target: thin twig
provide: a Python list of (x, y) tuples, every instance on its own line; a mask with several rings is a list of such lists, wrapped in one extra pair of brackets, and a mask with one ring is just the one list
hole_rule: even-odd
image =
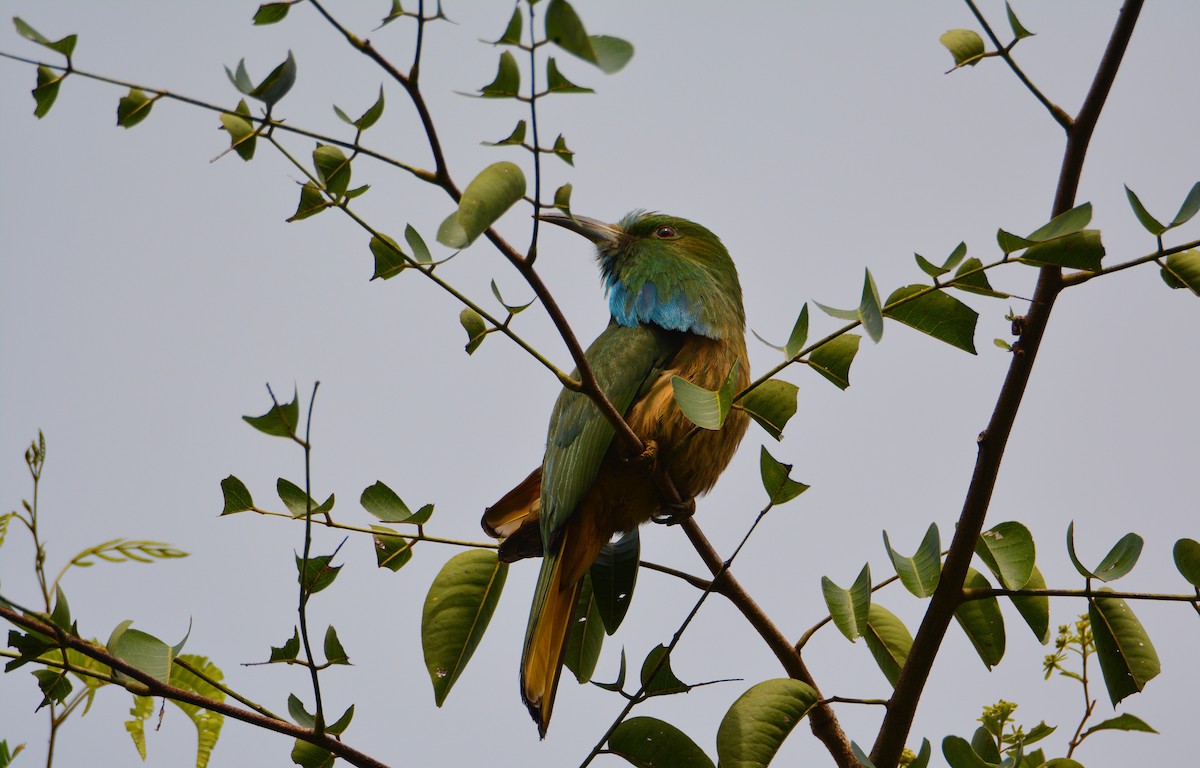
[(1135, 259), (1110, 266), (1094, 272), (1075, 272), (1063, 276), (1063, 287), (1075, 286), (1089, 281), (1095, 278), (1156, 261), (1161, 258), (1200, 247), (1200, 240), (1196, 240), (1167, 249), (1159, 250)]
[(351, 747), (329, 734), (320, 734), (286, 721), (265, 716), (259, 713), (239, 708), (163, 682), (129, 663), (109, 653), (104, 648), (30, 616), (21, 614), (0, 602), (0, 618), (26, 630), (57, 638), (62, 647), (73, 649), (86, 656), (107, 665), (137, 682), (125, 685), (143, 695), (159, 697), (194, 705), (261, 728), (302, 740), (324, 749), (360, 768), (388, 768), (385, 764)]
[(1154, 593), (1058, 589), (1024, 589), (986, 588), (965, 588), (962, 592), (962, 601), (969, 601), (1004, 596), (1029, 596), (1068, 597), (1094, 599), (1104, 599), (1108, 598), (1132, 600), (1185, 602), (1192, 603), (1200, 602), (1200, 595), (1172, 594)]

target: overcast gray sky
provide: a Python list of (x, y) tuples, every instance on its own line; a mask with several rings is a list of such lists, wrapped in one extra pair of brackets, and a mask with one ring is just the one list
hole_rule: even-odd
[[(118, 536), (166, 541), (192, 553), (186, 560), (77, 569), (63, 582), (83, 633), (104, 638), (121, 619), (173, 643), (193, 625), (187, 650), (211, 656), (237, 691), (280, 711), (289, 691), (311, 700), (301, 669), (238, 666), (262, 659), (293, 632), (299, 525), (247, 515), (221, 519), (220, 479), (233, 472), (269, 507), (279, 475), (303, 484), (300, 449), (252, 431), (239, 417), (267, 410), (266, 382), (283, 396), (321, 381), (312, 436), (315, 496), (337, 492), (339, 520), (368, 523), (357, 497), (380, 478), (411, 504), (436, 503), (430, 533), (478, 539), (478, 514), (539, 462), (556, 381), (512, 344), (495, 336), (468, 358), (455, 302), (415, 275), (372, 284), (368, 236), (335, 212), (290, 225), (299, 174), (265, 145), (249, 166), (232, 155), (210, 164), (228, 142), (213, 114), (166, 102), (132, 131), (113, 127), (119, 89), (71, 77), (45, 120), (32, 118), (33, 68), (0, 60), (0, 501), (7, 510), (30, 494), (21, 452), (41, 427), (50, 447), (39, 501), (52, 571), (78, 550)], [(628, 69), (612, 77), (559, 54), (564, 74), (598, 93), (547, 98), (540, 116), (543, 140), (565, 133), (576, 166), (546, 159), (544, 190), (572, 182), (574, 211), (610, 221), (637, 207), (695, 218), (721, 236), (739, 265), (751, 328), (781, 343), (805, 300), (853, 306), (868, 266), (883, 293), (922, 279), (911, 253), (941, 260), (962, 240), (976, 257), (996, 257), (995, 229), (1027, 233), (1047, 220), (1062, 150), (1061, 131), (997, 59), (953, 74), (939, 34), (975, 23), (963, 3), (576, 3), (590, 32), (628, 38), (638, 50)], [(783, 375), (800, 386), (799, 410), (782, 445), (754, 427), (721, 484), (699, 504), (698, 520), (721, 552), (730, 552), (763, 503), (757, 447), (766, 443), (813, 490), (770, 515), (734, 567), (739, 579), (793, 638), (824, 616), (820, 576), (848, 585), (867, 560), (877, 581), (891, 574), (879, 532), (910, 553), (931, 521), (948, 541), (1009, 355), (991, 342), (1008, 335), (1007, 302), (966, 297), (981, 313), (974, 357), (890, 322), (881, 345), (864, 343), (845, 393), (803, 369)], [(1067, 291), (1058, 304), (1004, 463), (989, 521), (1023, 520), (1039, 543), (1039, 564), (1051, 586), (1080, 588), (1062, 541), (1072, 519), (1083, 559), (1094, 563), (1128, 530), (1145, 536), (1144, 562), (1117, 587), (1178, 593), (1185, 585), (1169, 562), (1176, 537), (1200, 537), (1193, 483), (1198, 451), (1196, 297), (1164, 287), (1154, 268), (1138, 268)], [(328, 708), (358, 704), (347, 741), (392, 765), (577, 765), (624, 704), (616, 695), (563, 682), (549, 739), (540, 744), (515, 689), (518, 657), (537, 563), (515, 565), (488, 635), (442, 709), (435, 709), (419, 646), (420, 611), (429, 582), (455, 549), (423, 543), (399, 574), (375, 568), (369, 539), (353, 536), (342, 550), (342, 576), (310, 605), (318, 631), (333, 622), (355, 666), (323, 675)], [(277, 27), (251, 28), (254, 3), (79, 3), (6, 0), (2, 7), (53, 38), (77, 31), (76, 67), (233, 106), (238, 100), (222, 69), (243, 57), (256, 80), (294, 50), (300, 78), (277, 112), (292, 124), (351, 138), (329, 105), (357, 115), (373, 102), (384, 74), (346, 46), (306, 5)], [(1077, 200), (1091, 201), (1112, 263), (1154, 249), (1126, 204), (1122, 183), (1135, 188), (1152, 212), (1169, 219), (1200, 174), (1195, 83), (1200, 5), (1180, 1), (1148, 4), (1096, 134)], [(497, 51), (477, 40), (499, 37), (512, 4), (446, 2), (455, 24), (431, 26), (421, 75), (459, 185), (497, 159), (528, 163), (521, 150), (487, 148), (527, 114), (515, 103), (461, 97), (494, 77)], [(1081, 712), (1077, 686), (1041, 677), (1042, 648), (1007, 604), (1008, 652), (998, 672), (988, 673), (959, 629), (951, 628), (909, 741), (973, 732), (980, 707), (1001, 697), (1020, 703), (1019, 722), (1059, 724), (1050, 746), (1059, 755)], [(1200, 625), (1186, 605), (1136, 604), (1162, 659), (1164, 674), (1123, 705), (1162, 733), (1095, 735), (1075, 756), (1090, 768), (1193, 753)], [(672, 666), (686, 682), (743, 677), (637, 708), (677, 724), (712, 755), (714, 730), (731, 702), (754, 682), (784, 674), (765, 646), (728, 604), (712, 599), (678, 648)], [(1037, 36), (1017, 46), (1017, 58), (1052, 100), (1076, 112), (1115, 19), (1117, 2), (1017, 3), (1016, 11)], [(606, 645), (596, 678), (614, 678), (622, 645), (636, 668), (652, 646), (668, 641), (698, 594), (675, 579), (644, 572), (628, 621)], [(439, 192), (365, 159), (354, 164), (354, 182), (373, 185), (355, 208), (397, 238), (411, 222), (430, 242), (453, 203)], [(566, 232), (544, 232), (539, 268), (583, 340), (599, 333), (607, 314), (587, 242)], [(59, 741), (58, 766), (140, 764), (123, 726), (129, 696), (105, 689), (85, 720), (72, 719)], [(815, 635), (805, 658), (826, 695), (885, 697), (888, 686), (861, 642), (852, 646), (830, 626)], [(45, 724), (31, 675), (0, 677), (0, 738), (29, 745), (20, 765), (44, 761)], [(402, 92), (386, 82), (387, 110), (366, 143), (417, 165), (429, 165), (418, 123)], [(477, 244), (442, 272), (484, 303), (493, 278), (513, 303), (530, 295), (496, 252)], [(227, 720), (212, 765), (288, 765), (289, 740)], [(329, 9), (402, 65), (411, 57), (411, 29), (403, 22), (372, 32), (388, 3), (332, 3)], [(32, 604), (35, 593), (28, 536), (11, 526), (0, 559), (3, 594)], [(148, 733), (149, 765), (190, 765), (195, 730), (171, 707), (160, 732)], [(645, 529), (643, 556), (700, 574), (704, 568), (677, 530)], [(543, 313), (531, 308), (515, 326), (563, 367), (570, 361)], [(828, 757), (803, 724), (786, 743), (778, 764), (827, 764)], [(881, 713), (844, 705), (837, 710), (850, 737), (869, 746)], [(926, 605), (894, 586), (875, 597), (915, 629)], [(1035, 271), (1012, 265), (991, 278), (997, 288), (1029, 296)], [(517, 245), (528, 242), (528, 209), (519, 205), (498, 226)], [(0, 34), (0, 50), (52, 58), (8, 28)], [(1054, 599), (1051, 625), (1070, 621), (1085, 605)], [(751, 341), (752, 369), (767, 370), (778, 353)], [(1004, 30), (1004, 4), (987, 1), (982, 10)], [(330, 552), (342, 536), (319, 532), (315, 550)], [(312, 142), (286, 138), (295, 154), (308, 157)], [(1167, 244), (1198, 237), (1195, 222)], [(1097, 720), (1112, 715), (1102, 686)], [(814, 333), (838, 326), (817, 312)]]

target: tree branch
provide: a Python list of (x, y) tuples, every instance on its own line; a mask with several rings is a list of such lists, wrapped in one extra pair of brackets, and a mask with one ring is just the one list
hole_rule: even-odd
[(318, 734), (313, 731), (288, 722), (236, 707), (163, 682), (110, 653), (105, 649), (80, 637), (62, 632), (59, 628), (13, 610), (5, 605), (0, 604), (0, 617), (26, 630), (57, 638), (62, 647), (73, 649), (86, 656), (107, 665), (116, 671), (144, 685), (146, 689), (135, 691), (142, 695), (155, 696), (193, 705), (268, 730), (292, 737), (320, 747), (360, 768), (388, 768), (385, 764), (345, 744), (329, 734)]
[[(1007, 442), (1011, 433), (1053, 305), (1062, 286), (1061, 268), (1042, 268), (1022, 336), (1014, 345), (1014, 355), (987, 428), (979, 435), (977, 461), (940, 580), (899, 677), (870, 757), (878, 768), (894, 768), (898, 763), (926, 682), (947, 629), (962, 598), (963, 583), (988, 509)], [(1052, 211), (1054, 216), (1072, 208), (1089, 142), (1135, 26), (1144, 0), (1129, 0), (1121, 10), (1105, 52), (1079, 114), (1067, 132), (1067, 143)]]
[(1087, 598), (1112, 598), (1133, 600), (1185, 602), (1200, 605), (1200, 595), (1173, 594), (1134, 592), (1056, 589), (1019, 589), (1013, 590), (1002, 588), (967, 588), (962, 591), (962, 602), (994, 597), (1033, 596)]

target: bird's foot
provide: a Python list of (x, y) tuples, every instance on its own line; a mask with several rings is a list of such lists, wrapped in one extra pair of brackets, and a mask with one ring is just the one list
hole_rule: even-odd
[(676, 503), (666, 504), (657, 512), (650, 517), (652, 522), (669, 526), (680, 524), (694, 515), (696, 510), (696, 503), (695, 498), (689, 498)]
[(631, 465), (653, 467), (657, 464), (658, 448), (657, 442), (653, 440), (645, 441), (643, 450), (639, 455), (633, 456), (626, 456), (622, 458), (626, 463)]

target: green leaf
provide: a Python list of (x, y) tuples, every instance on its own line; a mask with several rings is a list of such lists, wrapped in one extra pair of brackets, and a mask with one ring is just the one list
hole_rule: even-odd
[[(1049, 621), (1050, 615), (1048, 595), (1013, 595), (1009, 598), (1041, 644), (1045, 645), (1050, 639)], [(1024, 588), (1038, 590), (1046, 589), (1046, 582), (1040, 570), (1034, 565), (1031, 575)]]
[(290, 754), (291, 761), (302, 768), (332, 768), (336, 762), (336, 758), (329, 751), (305, 741), (297, 739)]
[(718, 761), (721, 766), (744, 768), (767, 766), (791, 731), (818, 701), (819, 696), (809, 685), (793, 679), (772, 679), (757, 684), (740, 696), (728, 710), (718, 728), (716, 738)]
[(1024, 239), (1037, 243), (1050, 241), (1081, 232), (1090, 223), (1093, 211), (1091, 203), (1087, 202), (1073, 208), (1056, 216), (1048, 223), (1039, 228)]
[(250, 497), (250, 492), (244, 483), (233, 475), (229, 475), (227, 479), (221, 480), (221, 493), (224, 498), (224, 509), (220, 511), (222, 515), (232, 515), (236, 512), (246, 512), (254, 509), (254, 499)]
[(334, 722), (326, 726), (326, 732), (336, 735), (342, 734), (348, 727), (353, 718), (355, 706), (351, 704), (346, 711)]
[(883, 533), (885, 548), (901, 582), (911, 593), (920, 598), (930, 598), (939, 584), (941, 565), (939, 532), (936, 524), (931, 524), (913, 557), (903, 557), (891, 547), (887, 532)]
[(852, 309), (840, 309), (833, 307), (814, 301), (814, 303), (825, 313), (834, 318), (849, 321), (860, 321), (858, 308)]
[(790, 474), (793, 465), (779, 462), (762, 445), (760, 457), (760, 471), (763, 484), (772, 505), (779, 505), (788, 502), (807, 490), (810, 486), (791, 479)]
[(807, 341), (809, 326), (809, 314), (807, 302), (802, 307), (783, 351), (786, 358), (793, 359), (802, 351)]
[(507, 26), (501, 37), (492, 44), (494, 45), (508, 45), (519, 46), (521, 43), (523, 21), (519, 5), (514, 10)]
[[(1159, 659), (1148, 635), (1126, 602), (1120, 598), (1097, 597), (1089, 603), (1089, 616), (1097, 655), (1111, 702), (1114, 706), (1129, 695), (1141, 691), (1149, 680), (1157, 676), (1161, 670)], [(1100, 593), (1110, 590), (1103, 588)]]
[(1036, 266), (1055, 266), (1094, 272), (1102, 269), (1101, 262), (1106, 252), (1101, 240), (1100, 230), (1085, 230), (1030, 246), (1020, 258), (1020, 262)]
[(309, 514), (324, 514), (332, 510), (336, 499), (333, 494), (322, 504), (317, 504), (316, 500), (307, 496), (304, 491), (295, 484), (283, 478), (278, 478), (277, 483), (277, 492), (280, 498), (293, 517), (302, 518)]
[(463, 193), (458, 209), (443, 222), (437, 234), (437, 240), (448, 247), (461, 249), (466, 247), (482, 234), (514, 204), (525, 196), (526, 180), (519, 166), (507, 161), (490, 165), (472, 180)]
[(563, 135), (559, 134), (554, 143), (551, 152), (569, 165), (573, 166), (573, 157), (574, 153), (568, 149)]
[(564, 0), (551, 0), (546, 10), (545, 27), (547, 39), (566, 51), (596, 66), (606, 74), (614, 74), (625, 66), (633, 56), (633, 46), (623, 39), (607, 36), (588, 36), (575, 10)]
[(797, 408), (798, 387), (790, 382), (777, 379), (770, 379), (746, 394), (738, 404), (777, 441), (783, 438), (783, 429), (796, 412)]
[(985, 51), (983, 40), (975, 31), (963, 29), (952, 29), (940, 36), (939, 40), (950, 52), (954, 59), (955, 65), (954, 69), (967, 65), (973, 66), (982, 58)]
[(134, 705), (128, 713), (134, 718), (124, 723), (125, 728), (130, 735), (141, 758), (146, 760), (146, 749), (144, 724), (154, 712), (154, 698), (147, 696), (140, 696), (135, 694), (133, 697)]
[[(955, 617), (965, 632), (985, 665), (990, 669), (999, 663), (1005, 652), (1005, 631), (998, 600), (994, 597), (965, 601), (955, 610)], [(991, 585), (985, 577), (973, 568), (969, 568), (964, 584), (965, 589), (990, 589)]]
[(1021, 237), (1017, 236), (1002, 229), (998, 229), (997, 234), (997, 242), (1003, 253), (1007, 255), (1026, 248), (1034, 243)]
[(961, 737), (952, 735), (944, 738), (942, 748), (943, 755), (951, 768), (994, 768), (993, 764), (986, 763), (975, 751), (971, 744)]
[(1067, 535), (1068, 555), (1077, 571), (1086, 578), (1093, 578), (1108, 582), (1118, 579), (1129, 573), (1136, 564), (1144, 543), (1141, 537), (1134, 533), (1128, 533), (1115, 544), (1094, 571), (1089, 570), (1083, 566), (1076, 554), (1072, 521), (1069, 525)]
[(285, 221), (292, 222), (308, 218), (321, 212), (331, 205), (325, 198), (319, 187), (309, 181), (302, 184), (300, 200), (295, 213)]
[(1136, 716), (1128, 713), (1124, 713), (1115, 717), (1105, 720), (1089, 728), (1082, 734), (1084, 738), (1094, 732), (1105, 730), (1134, 731), (1152, 733), (1159, 733), (1155, 729)]
[(486, 324), (482, 317), (472, 309), (465, 308), (460, 312), (459, 321), (463, 328), (467, 331), (468, 339), (465, 349), (468, 354), (472, 354), (482, 343), (486, 336)]
[(639, 569), (640, 555), (640, 537), (636, 528), (631, 531), (623, 533), (617, 540), (606, 543), (589, 571), (595, 605), (608, 635), (613, 635), (621, 624), (631, 603)]
[(416, 229), (411, 224), (406, 225), (405, 236), (406, 241), (413, 251), (414, 258), (421, 264), (427, 264), (431, 262), (432, 258), (429, 250), (423, 239)]
[(1027, 528), (1019, 522), (1003, 522), (989, 530), (981, 533), (974, 550), (1000, 582), (1003, 587), (1010, 590), (1024, 589), (1031, 577), (1034, 567), (1036, 552), (1032, 536)]
[(690, 382), (678, 376), (672, 376), (672, 386), (676, 402), (683, 414), (694, 424), (707, 430), (718, 430), (722, 427), (731, 407), (736, 385), (739, 361), (735, 360), (719, 390), (711, 391)]
[(409, 522), (414, 515), (410, 509), (396, 493), (381, 481), (377, 482), (363, 490), (360, 499), (360, 504), (371, 514), (384, 523), (402, 523)]
[(239, 92), (247, 95), (254, 90), (254, 85), (250, 78), (243, 58), (239, 62), (235, 71), (226, 66), (225, 70), (230, 81)]
[(511, 315), (516, 315), (528, 308), (536, 301), (536, 297), (523, 304), (516, 305), (507, 303), (504, 299), (494, 279), (490, 281), (492, 292), (497, 300), (505, 309)]
[(1161, 271), (1162, 278), (1171, 288), (1189, 288), (1195, 295), (1200, 296), (1200, 250), (1194, 249), (1171, 254), (1167, 257), (1165, 265)]
[(615, 728), (608, 741), (608, 751), (621, 757), (637, 768), (714, 768), (712, 761), (694, 741), (681, 731), (668, 723), (651, 717), (634, 717), (623, 721)]
[(383, 88), (381, 84), (378, 97), (374, 104), (370, 107), (356, 120), (352, 120), (339, 108), (335, 105), (333, 108), (338, 117), (348, 124), (355, 126), (360, 131), (365, 131), (374, 125), (382, 115), (385, 103)]
[(165, 683), (169, 682), (171, 669), (174, 659), (183, 645), (183, 641), (175, 646), (169, 646), (159, 639), (139, 630), (130, 628), (131, 621), (124, 621), (115, 628), (106, 646), (108, 652), (158, 680)]
[(394, 21), (407, 15), (412, 15), (406, 13), (403, 9), (400, 0), (392, 0), (391, 9), (388, 15), (381, 21), (380, 28), (389, 24)]
[(280, 22), (286, 18), (291, 6), (291, 2), (273, 2), (260, 5), (253, 18), (253, 25), (267, 25)]
[(1141, 202), (1137, 195), (1125, 184), (1125, 190), (1131, 207), (1137, 218), (1144, 228), (1152, 234), (1158, 236), (1164, 233), (1168, 228), (1155, 219), (1148, 211)]
[(923, 737), (921, 747), (916, 756), (908, 765), (907, 768), (927, 768), (931, 755), (931, 744), (927, 738)]
[(331, 664), (346, 665), (350, 664), (348, 656), (340, 642), (334, 627), (330, 625), (327, 630), (323, 644), (323, 651), (327, 662)]
[(570, 217), (570, 200), (573, 187), (571, 184), (564, 184), (555, 191), (554, 198), (553, 207), (564, 212)]
[(36, 87), (31, 92), (35, 100), (35, 108), (34, 115), (39, 119), (47, 115), (57, 97), (61, 83), (66, 75), (60, 75), (46, 66), (38, 66), (37, 71)]
[(1177, 227), (1187, 222), (1200, 211), (1200, 182), (1196, 182), (1190, 190), (1179, 210), (1169, 226), (1172, 228)]
[(949, 272), (957, 266), (965, 256), (967, 252), (967, 247), (965, 242), (960, 242), (946, 260), (942, 266), (934, 265), (919, 254), (914, 254), (918, 267), (927, 275), (935, 279)]
[(131, 88), (129, 93), (120, 99), (117, 110), (117, 125), (126, 128), (131, 128), (144, 120), (149, 115), (155, 99), (150, 97), (143, 91), (136, 88)]
[(440, 707), (453, 685), (458, 679), (486, 630), (500, 596), (509, 565), (499, 562), (496, 551), (475, 549), (455, 555), (441, 570), (429, 590), (423, 609), (421, 631), (424, 659), (433, 687), (436, 704)]
[(497, 74), (492, 82), (480, 88), (480, 96), (487, 98), (514, 98), (519, 95), (520, 87), (520, 73), (515, 59), (510, 52), (506, 51), (501, 54)]
[(804, 362), (841, 389), (846, 389), (849, 385), (849, 371), (854, 358), (858, 351), (861, 337), (855, 334), (843, 334), (815, 349)]
[(351, 169), (350, 162), (340, 148), (335, 146), (318, 144), (313, 154), (313, 159), (317, 178), (323, 183), (325, 188), (334, 199), (340, 199), (345, 193), (348, 187), (351, 176)]
[(371, 529), (374, 533), (373, 541), (378, 567), (388, 568), (391, 572), (396, 572), (411, 560), (412, 554), (413, 540), (400, 536), (395, 530), (382, 526), (371, 525)]
[(525, 141), (527, 129), (527, 124), (525, 120), (520, 120), (509, 135), (505, 138), (496, 142), (482, 142), (489, 146), (522, 145)]
[(599, 657), (605, 635), (603, 623), (593, 599), (593, 592), (590, 578), (585, 573), (568, 630), (563, 653), (563, 665), (572, 672), (579, 683), (587, 683), (594, 673)]
[(249, 119), (250, 111), (246, 101), (242, 99), (234, 113), (222, 113), (220, 117), (223, 129), (230, 134), (231, 147), (245, 162), (253, 158), (256, 144), (257, 134), (252, 123)]
[(550, 57), (547, 61), (546, 79), (547, 83), (545, 93), (594, 93), (593, 89), (588, 88), (577, 85), (562, 75), (558, 68), (554, 58)]
[(860, 768), (876, 768), (873, 762), (870, 758), (855, 741), (851, 740), (851, 749), (852, 753), (856, 759)]
[(409, 264), (407, 258), (394, 239), (384, 234), (372, 235), (369, 246), (374, 258), (374, 272), (370, 280), (380, 279), (387, 280), (401, 273)]
[(861, 300), (857, 315), (864, 329), (872, 340), (877, 343), (881, 340), (884, 328), (880, 297), (872, 277), (868, 268), (865, 272), (864, 283)]
[(1016, 40), (1018, 40), (1035, 35), (1023, 26), (1013, 11), (1010, 4), (1006, 1), (1006, 10), (1009, 23)]
[(294, 436), (299, 414), (298, 395), (294, 393), (292, 401), (283, 405), (273, 404), (272, 408), (265, 414), (257, 417), (243, 416), (243, 420), (259, 431), (269, 435), (289, 438)]
[(976, 354), (974, 336), (978, 313), (952, 296), (937, 290), (917, 297), (928, 286), (910, 285), (899, 288), (889, 296), (883, 314), (933, 337), (972, 354)]
[(303, 703), (295, 694), (289, 694), (287, 705), (288, 705), (289, 716), (299, 725), (306, 728), (311, 728), (315, 727), (316, 721), (315, 715), (308, 712)]
[(877, 664), (890, 684), (894, 687), (912, 645), (912, 637), (902, 622), (893, 613), (873, 602), (869, 607), (867, 632), (864, 636), (867, 645)]
[(273, 663), (278, 662), (287, 662), (296, 660), (298, 656), (300, 648), (300, 639), (298, 629), (294, 628), (294, 635), (281, 646), (277, 647), (271, 646), (269, 661)]
[(246, 94), (251, 97), (266, 103), (269, 110), (288, 93), (295, 83), (297, 68), (293, 53), (289, 50), (287, 59), (273, 70), (259, 85)]
[(51, 41), (18, 17), (14, 17), (13, 22), (18, 34), (25, 38), (70, 58), (75, 48), (77, 41), (77, 35), (71, 34), (57, 41)]
[(1191, 539), (1183, 538), (1177, 541), (1173, 548), (1173, 559), (1180, 574), (1191, 584), (1200, 590), (1200, 542)]
[(979, 259), (973, 258), (964, 262), (955, 274), (955, 278), (946, 285), (968, 292), (995, 298), (1007, 298), (1009, 294), (995, 291), (991, 286), (982, 267), (982, 263)]
[(869, 611), (871, 599), (871, 576), (868, 562), (862, 569), (850, 589), (842, 589), (826, 576), (821, 579), (823, 596), (835, 626), (852, 642), (868, 632)]
[(666, 646), (660, 644), (650, 651), (643, 663), (640, 674), (640, 681), (647, 696), (687, 693), (694, 687), (679, 680), (672, 671)]
[(333, 583), (342, 567), (329, 565), (334, 555), (312, 556), (306, 560), (299, 556), (295, 557), (298, 574), (298, 581), (305, 592), (310, 595), (322, 591)]
[(37, 680), (39, 688), (43, 692), (43, 697), (35, 711), (39, 710), (43, 707), (55, 703), (62, 704), (74, 688), (65, 671), (53, 669), (39, 669), (32, 672)]

